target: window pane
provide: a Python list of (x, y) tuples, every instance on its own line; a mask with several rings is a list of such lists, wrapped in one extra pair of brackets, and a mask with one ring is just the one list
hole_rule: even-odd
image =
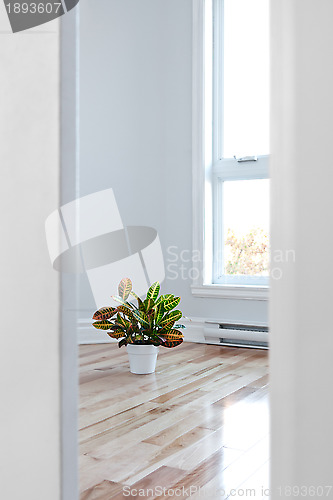
[(223, 274), (228, 275), (268, 276), (269, 270), (268, 264), (269, 258), (269, 179), (264, 179), (254, 180), (228, 181), (223, 182), (223, 230), (224, 252), (223, 264), (224, 270)]
[(261, 155), (269, 154), (269, 0), (224, 0), (224, 83), (223, 108), (224, 112), (223, 127), (223, 158), (229, 158), (234, 156)]

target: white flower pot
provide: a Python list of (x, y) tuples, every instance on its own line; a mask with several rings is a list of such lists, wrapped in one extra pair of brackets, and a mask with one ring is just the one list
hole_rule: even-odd
[(158, 351), (158, 347), (151, 345), (142, 345), (128, 344), (127, 347), (128, 357), (129, 355), (130, 369), (131, 373), (136, 374), (149, 374), (154, 372), (155, 370)]

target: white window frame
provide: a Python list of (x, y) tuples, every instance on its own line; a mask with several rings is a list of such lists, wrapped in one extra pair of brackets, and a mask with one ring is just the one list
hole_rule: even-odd
[[(217, 209), (218, 187), (223, 180), (263, 179), (268, 177), (268, 156), (258, 157), (258, 161), (254, 163), (239, 163), (234, 159), (221, 159), (222, 143), (222, 135), (219, 131), (222, 120), (222, 81), (221, 60), (223, 51), (222, 40), (219, 30), (223, 23), (223, 15), (222, 0), (193, 0), (193, 118), (192, 136), (193, 152), (193, 251), (202, 258), (193, 261), (193, 272), (192, 293), (197, 296), (206, 297), (218, 297), (244, 299), (268, 300), (269, 288), (267, 284), (252, 285), (250, 276), (246, 284), (243, 279), (241, 284), (234, 280), (232, 284), (213, 283), (219, 271), (213, 261), (213, 256), (217, 249), (218, 231), (221, 231), (221, 223)], [(211, 30), (210, 20), (212, 7), (219, 19)], [(214, 64), (212, 55), (214, 40)], [(217, 65), (221, 71), (217, 71), (217, 66), (213, 69), (213, 64)]]

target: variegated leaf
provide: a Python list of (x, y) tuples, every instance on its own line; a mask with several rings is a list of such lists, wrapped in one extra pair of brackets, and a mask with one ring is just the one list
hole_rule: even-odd
[(144, 303), (140, 298), (138, 301), (139, 311), (141, 311), (145, 312), (146, 310)]
[(117, 318), (117, 324), (118, 324), (125, 328), (129, 328), (127, 327), (131, 324), (119, 315), (121, 314), (118, 313)]
[(118, 311), (122, 313), (128, 317), (129, 319), (133, 320), (136, 318), (134, 318), (132, 309), (131, 309), (126, 306), (118, 306)]
[(111, 326), (110, 325), (110, 330), (117, 331), (125, 331), (126, 329), (127, 328), (123, 326), (125, 325), (121, 325), (116, 323)]
[(143, 304), (145, 311), (146, 312), (150, 311), (155, 305), (155, 303), (153, 299), (148, 299), (148, 298), (144, 300)]
[(92, 319), (97, 320), (104, 320), (109, 319), (117, 312), (117, 308), (109, 307), (103, 307), (94, 313), (94, 314)]
[(168, 323), (163, 325), (163, 327), (160, 331), (159, 329), (159, 334), (164, 335), (164, 334), (169, 332), (174, 326), (174, 322), (172, 321)]
[(170, 323), (170, 322), (174, 323), (179, 320), (182, 316), (182, 312), (178, 310), (174, 310), (176, 311), (171, 311), (170, 313), (166, 314), (160, 323), (161, 326), (164, 326)]
[(127, 345), (128, 341), (126, 338), (124, 338), (120, 340), (118, 344), (119, 349), (120, 348), (124, 345)]
[(108, 336), (115, 339), (119, 339), (125, 336), (124, 332), (120, 331), (116, 331), (118, 332), (107, 332)]
[(125, 301), (126, 301), (132, 289), (132, 283), (130, 279), (129, 278), (125, 278), (121, 280), (118, 287), (118, 293), (121, 298)]
[(183, 339), (179, 339), (181, 340), (169, 341), (167, 341), (161, 345), (163, 345), (163, 347), (171, 348), (175, 347), (179, 345), (183, 342)]
[(157, 306), (156, 311), (155, 318), (155, 322), (158, 326), (165, 313), (164, 307), (162, 302)]
[(162, 295), (157, 299), (156, 304), (157, 305), (166, 301), (167, 300), (169, 300), (175, 296), (172, 294), (164, 294), (166, 295)]
[(175, 308), (179, 303), (181, 299), (179, 298), (181, 297), (175, 297), (170, 299), (169, 299), (163, 302), (163, 304), (165, 311), (169, 311)]
[(151, 285), (147, 293), (147, 299), (151, 299), (155, 301), (158, 296), (160, 289), (160, 285), (158, 281)]
[(124, 306), (132, 308), (133, 307), (132, 304), (126, 301), (121, 297), (117, 295), (113, 296), (111, 296), (112, 299)]
[(141, 325), (145, 327), (149, 327), (149, 324), (148, 319), (144, 312), (143, 311), (139, 311), (133, 310), (132, 313), (135, 318)]
[(126, 334), (127, 337), (132, 335), (134, 332), (134, 328), (132, 323), (130, 323), (127, 329)]
[(112, 323), (107, 320), (101, 320), (103, 321), (98, 321), (93, 323), (92, 325), (97, 329), (104, 330), (109, 330), (112, 325)]
[(175, 341), (178, 341), (183, 339), (183, 337), (176, 336), (172, 335), (168, 335), (164, 336), (165, 341), (168, 342), (173, 341), (171, 342)]
[(139, 301), (140, 300), (141, 300), (137, 294), (132, 290), (130, 293), (130, 295), (132, 295), (135, 299)]
[(183, 334), (178, 330), (174, 329), (172, 329), (162, 335), (166, 340), (178, 340), (182, 338), (183, 338)]

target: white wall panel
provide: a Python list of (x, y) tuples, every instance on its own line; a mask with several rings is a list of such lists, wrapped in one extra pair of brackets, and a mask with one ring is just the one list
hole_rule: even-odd
[[(331, 0), (271, 0), (272, 50), (272, 251), (281, 251), (284, 256), (289, 249), (295, 251), (295, 262), (286, 259), (281, 263), (282, 277), (272, 283), (270, 316), (271, 336), (271, 372), (272, 476), (273, 500), (289, 496), (285, 486), (304, 486), (304, 498), (326, 496), (327, 490), (309, 490), (309, 486), (332, 486), (333, 435), (332, 431), (333, 413), (332, 386), (333, 375), (332, 296), (333, 269), (331, 264), (333, 243), (332, 221), (333, 207), (332, 187), (333, 183), (332, 159), (333, 65), (332, 51), (333, 41), (332, 21), (333, 15), (333, 4)], [(326, 498), (333, 498), (333, 489)]]
[(60, 423), (59, 288), (59, 276), (51, 267), (45, 238), (44, 223), (47, 216), (58, 205), (59, 193), (59, 35), (57, 22), (50, 23), (46, 27), (13, 35), (3, 21), (0, 36), (0, 160), (1, 170), (0, 197), (1, 209), (0, 282), (1, 322), (0, 376), (1, 392), (0, 431), (1, 453), (1, 498), (13, 500), (60, 499)]

